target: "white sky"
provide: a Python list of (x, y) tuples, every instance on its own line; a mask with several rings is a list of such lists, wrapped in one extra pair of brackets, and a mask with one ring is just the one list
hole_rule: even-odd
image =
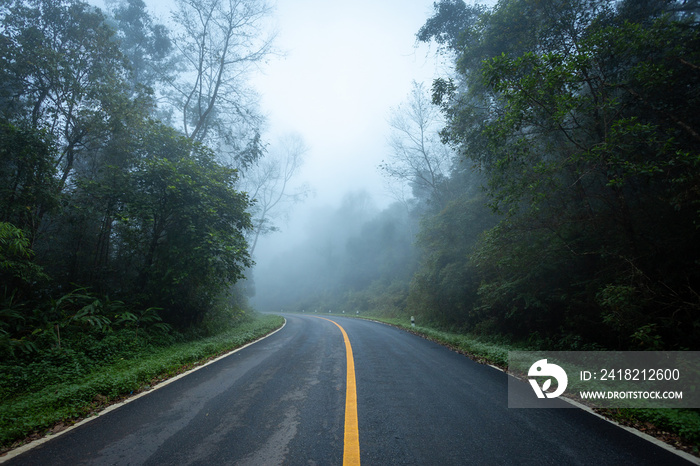
[(286, 52), (286, 57), (274, 58), (254, 84), (262, 96), (262, 107), (269, 117), (270, 133), (299, 132), (311, 149), (302, 176), (312, 184), (321, 200), (334, 203), (348, 190), (366, 188), (374, 194), (382, 195), (381, 180), (376, 167), (386, 155), (387, 118), (391, 107), (399, 104), (409, 92), (412, 79), (430, 82), (435, 74), (435, 60), (429, 56), (426, 47), (415, 48), (415, 33), (430, 15), (433, 0), (356, 0), (349, 2), (314, 0), (279, 0), (276, 15), (279, 32), (277, 46)]
[(268, 115), (268, 137), (291, 132), (299, 133), (310, 149), (297, 182), (309, 182), (316, 196), (295, 207), (288, 223), (278, 221), (283, 231), (262, 240), (256, 253), (256, 260), (260, 265), (283, 244), (288, 248), (291, 238), (303, 233), (303, 224), (311, 212), (325, 205), (337, 206), (344, 193), (364, 189), (370, 192), (380, 208), (392, 202), (384, 191), (382, 178), (377, 167), (387, 156), (388, 117), (391, 109), (407, 98), (413, 80), (430, 84), (438, 72), (438, 62), (425, 44), (416, 48), (415, 34), (433, 12), (433, 0), (357, 0), (344, 2), (324, 0), (278, 0), (274, 19), (278, 32), (276, 46), (285, 52), (285, 56), (273, 58), (253, 84), (262, 96), (262, 111)]

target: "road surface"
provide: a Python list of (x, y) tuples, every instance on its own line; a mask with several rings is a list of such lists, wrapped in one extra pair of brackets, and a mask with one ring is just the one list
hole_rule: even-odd
[(579, 409), (507, 409), (507, 375), (493, 368), (479, 364), (434, 343), (389, 326), (357, 319), (331, 317), (332, 321), (308, 315), (287, 315), (287, 325), (275, 334), (12, 459), (6, 464), (67, 465), (89, 464), (104, 465), (277, 465), (340, 465), (352, 439), (347, 439), (346, 401), (350, 392), (347, 353), (341, 328), (345, 330), (352, 351), (356, 389), (356, 433), (360, 459), (363, 465), (567, 464), (654, 465), (690, 464), (687, 460)]

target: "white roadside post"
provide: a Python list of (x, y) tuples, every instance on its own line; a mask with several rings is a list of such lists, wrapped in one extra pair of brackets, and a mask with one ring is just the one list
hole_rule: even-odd
[(414, 316), (411, 316), (411, 326), (414, 327), (415, 327), (415, 320)]

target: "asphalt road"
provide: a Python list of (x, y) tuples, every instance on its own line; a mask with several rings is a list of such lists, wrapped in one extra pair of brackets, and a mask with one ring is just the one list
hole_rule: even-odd
[[(311, 316), (288, 315), (286, 327), (269, 337), (10, 460), (7, 464), (60, 465), (64, 464), (137, 465), (235, 464), (240, 465), (338, 465), (343, 463), (347, 364), (346, 351), (340, 329), (332, 322)], [(495, 369), (476, 363), (441, 346), (392, 327), (362, 320), (333, 317), (346, 330), (353, 351), (356, 382), (360, 458), (364, 465), (566, 464), (657, 465), (689, 464), (686, 460), (584, 411), (576, 409), (508, 409), (507, 404), (507, 375)]]

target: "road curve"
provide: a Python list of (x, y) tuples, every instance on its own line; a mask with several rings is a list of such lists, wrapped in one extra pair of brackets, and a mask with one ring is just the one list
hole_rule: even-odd
[[(343, 462), (346, 383), (346, 352), (342, 334), (334, 323), (311, 316), (287, 315), (287, 324), (280, 332), (52, 440), (7, 462), (25, 465), (97, 464), (132, 465), (140, 464), (335, 465)], [(346, 332), (353, 351), (356, 382), (360, 459), (364, 465), (565, 464), (657, 465), (688, 464), (684, 459), (579, 409), (507, 409), (507, 376), (498, 370), (476, 363), (441, 346), (392, 327), (368, 321), (331, 316)]]

